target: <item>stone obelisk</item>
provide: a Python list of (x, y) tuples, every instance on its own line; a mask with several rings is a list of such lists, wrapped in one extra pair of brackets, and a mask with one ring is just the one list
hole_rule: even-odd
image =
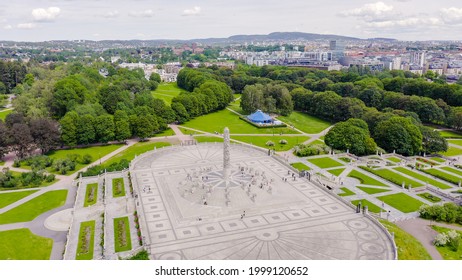
[(230, 138), (229, 129), (226, 127), (223, 134), (224, 138), (223, 151), (223, 178), (226, 184), (227, 186), (230, 173)]

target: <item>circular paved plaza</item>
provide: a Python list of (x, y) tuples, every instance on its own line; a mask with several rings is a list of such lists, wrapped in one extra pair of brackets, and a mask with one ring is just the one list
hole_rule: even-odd
[(130, 170), (140, 217), (142, 234), (153, 259), (323, 259), (395, 259), (392, 242), (384, 229), (362, 214), (358, 214), (333, 196), (303, 178), (294, 177), (286, 166), (264, 152), (243, 145), (231, 145), (230, 150), (231, 165), (227, 182), (223, 181), (223, 144), (200, 144), (192, 146), (179, 146), (164, 148), (141, 155), (132, 162)]

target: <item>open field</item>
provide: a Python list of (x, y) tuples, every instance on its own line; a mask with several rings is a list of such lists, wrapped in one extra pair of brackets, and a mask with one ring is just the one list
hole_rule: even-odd
[[(405, 187), (409, 187), (409, 185), (413, 188), (423, 186), (423, 183), (420, 183), (409, 178), (403, 176), (398, 173), (393, 171), (389, 169), (377, 169), (377, 170), (365, 167), (365, 171), (366, 170), (374, 174), (399, 186), (402, 186), (403, 181), (405, 185)], [(361, 168), (363, 167), (362, 165)]]
[(250, 124), (245, 121), (240, 119), (238, 115), (226, 109), (198, 117), (181, 125), (183, 126), (207, 132), (212, 133), (217, 132), (222, 133), (225, 127), (229, 128), (231, 134), (273, 134), (277, 135), (281, 133), (286, 134), (297, 134), (299, 133), (287, 127), (279, 128), (258, 128)]
[(308, 170), (312, 169), (303, 163), (299, 162), (296, 163), (291, 163), (291, 166), (295, 168), (300, 171), (304, 170)]
[(278, 119), (286, 123), (286, 124), (295, 126), (298, 129), (306, 133), (311, 134), (316, 134), (321, 132), (327, 128), (331, 125), (331, 123), (304, 113), (294, 111), (288, 116), (279, 116)]
[(343, 187), (339, 189), (343, 191), (343, 193), (340, 193), (339, 196), (348, 196), (355, 195), (355, 193), (349, 189), (345, 187)]
[(360, 199), (362, 200), (357, 200), (351, 201), (352, 204), (356, 206), (361, 202), (361, 205), (362, 207), (367, 206), (369, 211), (375, 213), (380, 213), (380, 212), (382, 209), (376, 205), (369, 201), (365, 199)]
[(123, 217), (121, 218), (115, 218), (114, 221), (114, 236), (115, 248), (115, 252), (119, 252), (131, 250), (132, 247), (131, 242), (130, 232), (129, 221), (128, 217)]
[(398, 260), (431, 260), (431, 257), (428, 253), (425, 248), (415, 237), (403, 230), (395, 224), (380, 218), (379, 222), (386, 227), (389, 232), (394, 234), (394, 238), (396, 245), (398, 253)]
[(56, 190), (47, 192), (20, 205), (4, 213), (0, 214), (0, 224), (5, 224), (23, 222), (31, 221), (40, 215), (48, 211), (61, 206), (64, 205), (67, 196), (68, 190)]
[(306, 160), (317, 166), (321, 168), (325, 168), (343, 166), (343, 164), (334, 160), (329, 157), (323, 157), (319, 158), (309, 158)]
[(156, 98), (164, 100), (167, 104), (171, 104), (172, 99), (180, 94), (180, 92), (185, 91), (178, 87), (176, 83), (161, 83), (155, 91), (152, 91), (152, 95)]
[(76, 256), (76, 260), (93, 260), (94, 246), (95, 220), (83, 222), (80, 225), (78, 244)]
[(424, 203), (414, 198), (403, 193), (398, 193), (394, 194), (376, 197), (378, 199), (382, 201), (388, 205), (404, 213), (408, 213), (418, 211), (420, 207), (420, 206), (424, 205)]
[(15, 192), (7, 193), (0, 193), (0, 209), (17, 201), (27, 196), (36, 192), (38, 190), (30, 190), (28, 191)]
[(137, 143), (121, 152), (115, 155), (106, 161), (105, 160), (104, 165), (109, 165), (113, 163), (116, 163), (123, 159), (130, 161), (134, 159), (135, 155), (139, 155), (151, 150), (152, 150), (156, 147), (157, 148), (166, 147), (164, 146), (169, 146), (172, 144), (165, 142), (152, 142), (146, 141), (148, 142), (141, 142)]
[(428, 177), (422, 174), (415, 172), (403, 167), (398, 167), (394, 169), (402, 173), (417, 179), (424, 182), (428, 182), (429, 184), (439, 188), (442, 189), (449, 189), (453, 187), (448, 185), (447, 185), (438, 181)]
[[(277, 151), (285, 151), (289, 150), (299, 143), (302, 143), (310, 138), (306, 136), (247, 136), (231, 136), (231, 140), (232, 139), (247, 143), (264, 148), (268, 149), (273, 148)], [(274, 146), (267, 146), (266, 143), (271, 140), (274, 144)], [(282, 140), (286, 140), (288, 144), (280, 144), (279, 141)]]
[(391, 191), (387, 189), (376, 188), (366, 187), (358, 186), (357, 188), (367, 193), (368, 194), (374, 194), (386, 192)]
[(370, 177), (358, 171), (354, 170), (352, 170), (348, 175), (348, 177), (351, 177), (359, 180), (361, 184), (368, 185), (378, 186), (382, 186), (387, 187), (386, 185), (381, 182)]
[(0, 231), (0, 260), (49, 260), (51, 254), (53, 243), (53, 239), (39, 236), (32, 233), (29, 229), (23, 228), (19, 229), (3, 231)]

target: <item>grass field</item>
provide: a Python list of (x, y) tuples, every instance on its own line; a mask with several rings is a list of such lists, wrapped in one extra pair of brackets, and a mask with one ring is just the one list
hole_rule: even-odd
[(337, 195), (341, 196), (348, 196), (355, 195), (355, 193), (349, 189), (345, 187), (343, 187), (339, 189), (343, 191), (344, 192)]
[[(299, 143), (302, 143), (310, 138), (306, 136), (231, 136), (231, 140), (232, 139), (247, 143), (264, 148), (269, 149), (269, 148), (273, 149), (273, 148), (277, 151), (285, 151), (289, 150)], [(266, 143), (271, 140), (274, 144), (274, 146), (267, 146)], [(280, 144), (279, 141), (283, 139), (287, 141), (287, 144)]]
[(430, 158), (430, 159), (436, 162), (443, 163), (447, 160), (444, 159), (439, 157), (434, 157)]
[(180, 92), (185, 91), (178, 87), (176, 83), (161, 83), (155, 91), (152, 91), (152, 95), (156, 98), (164, 100), (167, 104), (171, 104), (172, 99), (180, 94)]
[[(443, 258), (445, 260), (462, 260), (462, 242), (460, 242), (459, 246), (457, 251), (452, 251), (450, 247), (446, 246), (442, 247), (436, 247), (436, 248)], [(446, 233), (451, 230), (447, 228), (443, 227), (436, 226), (432, 226), (433, 229), (439, 233)], [(462, 236), (462, 231), (455, 231), (461, 236)]]
[(95, 220), (83, 222), (80, 225), (78, 244), (76, 255), (76, 260), (93, 260), (94, 246)]
[(458, 174), (456, 175), (462, 176), (462, 170), (450, 167), (449, 167), (445, 166), (447, 167), (442, 167), (440, 168), (451, 173)]
[(8, 110), (4, 110), (0, 111), (0, 118), (1, 120), (5, 120), (6, 116), (13, 112), (13, 109), (6, 109)]
[(410, 170), (406, 168), (402, 167), (393, 168), (402, 173), (422, 181), (424, 182), (428, 182), (429, 184), (439, 188), (442, 189), (448, 189), (453, 188), (450, 186), (435, 180), (426, 176)]
[(0, 193), (0, 209), (25, 197), (36, 192), (38, 190), (31, 190), (27, 191), (16, 192), (6, 193)]
[(319, 133), (329, 127), (331, 123), (309, 115), (304, 113), (294, 111), (288, 116), (281, 116), (277, 118), (289, 125), (295, 126), (298, 129), (306, 133), (311, 134), (315, 134)]
[(388, 169), (381, 169), (375, 170), (370, 168), (366, 169), (366, 170), (376, 175), (393, 183), (399, 186), (402, 186), (403, 181), (405, 183), (405, 187), (408, 187), (409, 185), (413, 188), (423, 186), (423, 184), (403, 176), (398, 173)]
[(155, 134), (154, 138), (155, 137), (160, 137), (171, 136), (175, 135), (175, 133), (171, 128), (167, 128), (165, 131)]
[(460, 146), (462, 146), (462, 139), (457, 139), (459, 140), (448, 140), (449, 143), (454, 144)]
[(427, 192), (423, 193), (416, 194), (418, 195), (418, 196), (423, 198), (427, 200), (428, 201), (435, 203), (440, 202), (442, 199)]
[(401, 162), (401, 159), (400, 159), (396, 157), (389, 157), (386, 159), (395, 163), (397, 163)]
[(441, 154), (448, 157), (462, 155), (462, 149), (454, 147), (455, 146), (449, 146), (448, 151), (443, 153)]
[(152, 150), (155, 148), (153, 147), (159, 148), (167, 146), (169, 146), (172, 144), (165, 142), (152, 142), (146, 141), (148, 142), (141, 142), (137, 143), (121, 152), (115, 155), (106, 161), (105, 160), (104, 165), (109, 165), (113, 163), (118, 162), (123, 159), (130, 161), (134, 159), (135, 155), (139, 155)]
[(194, 140), (195, 138), (197, 142), (201, 143), (206, 142), (210, 142), (212, 143), (217, 142), (221, 143), (223, 142), (223, 138), (219, 137), (209, 136), (194, 136)]
[(444, 131), (439, 131), (440, 135), (445, 138), (455, 138), (462, 139), (462, 133), (460, 133), (453, 131), (446, 130)]
[(5, 224), (23, 222), (31, 221), (40, 215), (48, 211), (61, 206), (64, 205), (67, 196), (68, 190), (56, 190), (47, 192), (20, 205), (4, 213), (0, 214), (0, 224)]
[[(122, 146), (120, 143), (116, 145), (96, 146), (92, 147), (80, 148), (53, 151), (47, 154), (49, 156), (54, 159), (64, 159), (70, 154), (76, 154), (82, 156), (87, 154), (92, 155), (93, 161), (97, 161), (104, 156), (116, 150)], [(89, 164), (85, 164), (77, 163), (76, 164), (75, 172), (83, 168)]]
[(250, 124), (245, 121), (240, 119), (239, 116), (226, 109), (198, 117), (181, 125), (183, 126), (207, 132), (212, 133), (217, 132), (222, 133), (225, 127), (229, 128), (231, 134), (273, 134), (277, 135), (281, 133), (286, 134), (299, 134), (296, 131), (286, 127), (284, 128), (258, 128)]
[(358, 186), (357, 188), (367, 193), (368, 194), (374, 194), (386, 192), (391, 191), (387, 189), (376, 188), (366, 187)]
[(369, 211), (375, 213), (380, 213), (380, 212), (382, 209), (376, 205), (369, 201), (365, 199), (360, 199), (362, 200), (357, 200), (351, 201), (352, 204), (356, 206), (361, 202), (361, 205), (362, 207), (367, 206)]
[(120, 218), (115, 218), (114, 221), (114, 236), (115, 248), (115, 252), (119, 252), (131, 250), (132, 247), (131, 242), (130, 232), (129, 221), (128, 217), (122, 217)]
[[(31, 188), (40, 187), (46, 187), (51, 185), (59, 181), (59, 179), (55, 178), (53, 181), (49, 182), (48, 182), (45, 180), (42, 181), (40, 185), (36, 186), (29, 185), (25, 185), (19, 184), (18, 186), (9, 188), (0, 188), (0, 192), (3, 191), (18, 190)], [(21, 177), (21, 174), (25, 172), (10, 171), (15, 179)], [(30, 166), (21, 166), (21, 168), (31, 170)], [(1, 205), (1, 201), (0, 203)]]
[(328, 172), (336, 176), (338, 176), (346, 169), (344, 168), (335, 168), (337, 169), (333, 169), (327, 170)]
[(431, 257), (428, 253), (425, 248), (415, 237), (403, 230), (395, 224), (385, 220), (379, 220), (390, 233), (394, 233), (394, 239), (396, 244), (398, 255), (398, 260), (431, 260)]
[(0, 231), (0, 260), (49, 260), (51, 254), (53, 243), (53, 239), (39, 236), (32, 233), (29, 229), (23, 228), (4, 231)]
[(310, 170), (312, 169), (303, 163), (299, 162), (296, 163), (291, 163), (291, 166), (295, 168), (300, 171), (305, 170)]
[(96, 204), (96, 203), (98, 199), (98, 185), (97, 183), (93, 183), (91, 184), (87, 184), (86, 189), (85, 196), (84, 207), (92, 206), (92, 205)]
[(317, 145), (326, 146), (325, 142), (322, 141), (318, 139), (316, 139), (316, 140), (310, 143), (310, 145)]
[(323, 157), (319, 158), (309, 158), (306, 160), (317, 166), (321, 168), (325, 168), (343, 166), (343, 164), (334, 160), (329, 157)]
[(388, 205), (404, 213), (408, 213), (418, 211), (420, 207), (420, 206), (424, 205), (424, 203), (418, 200), (403, 193), (395, 193), (397, 194), (393, 194), (384, 196), (375, 197), (378, 199), (382, 201)]
[(388, 186), (384, 184), (379, 181), (372, 178), (358, 171), (354, 170), (352, 170), (348, 175), (348, 177), (351, 177), (359, 180), (361, 184), (367, 185), (378, 186), (382, 186), (386, 187)]
[(116, 178), (112, 180), (112, 193), (114, 198), (118, 197), (122, 197), (125, 196), (125, 189), (124, 182), (123, 178)]
[(430, 174), (438, 178), (457, 185), (462, 179), (462, 177), (460, 176), (450, 174), (434, 168), (430, 169), (426, 169), (422, 170), (424, 172), (428, 174)]

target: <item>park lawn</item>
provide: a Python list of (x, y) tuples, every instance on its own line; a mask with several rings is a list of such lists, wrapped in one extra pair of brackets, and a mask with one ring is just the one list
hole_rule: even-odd
[(197, 134), (203, 134), (203, 133), (190, 129), (185, 128), (180, 126), (178, 126), (179, 129), (183, 134), (188, 135), (193, 135), (193, 136)]
[(386, 192), (391, 191), (388, 189), (375, 188), (359, 186), (357, 188), (367, 193), (368, 194), (374, 194)]
[(310, 143), (309, 145), (317, 145), (326, 146), (325, 142), (322, 141), (318, 139), (316, 139), (316, 140)]
[(440, 135), (445, 138), (453, 138), (462, 139), (462, 134), (459, 133), (454, 131), (449, 131), (445, 130), (443, 131), (439, 131)]
[(135, 157), (135, 155), (140, 155), (144, 153), (152, 150), (155, 148), (159, 148), (167, 146), (169, 146), (172, 144), (165, 142), (152, 142), (149, 141), (145, 142), (141, 142), (137, 143), (126, 149), (115, 155), (106, 161), (105, 160), (104, 165), (108, 166), (113, 163), (117, 163), (123, 159), (130, 161), (132, 161)]
[(0, 260), (48, 260), (50, 259), (53, 243), (53, 239), (39, 236), (34, 234), (26, 228), (17, 229), (4, 231), (0, 231)]
[[(98, 185), (97, 183), (93, 183), (91, 184), (87, 184), (86, 186), (85, 199), (84, 203), (84, 207), (92, 206), (92, 205), (96, 204), (96, 203), (98, 199)], [(94, 194), (91, 196), (90, 198), (90, 194)]]
[(0, 160), (0, 166), (3, 166), (5, 162)]
[[(287, 151), (289, 150), (299, 143), (302, 143), (310, 139), (306, 136), (281, 136), (231, 136), (231, 139), (247, 143), (264, 148), (269, 149), (273, 149), (276, 151)], [(267, 146), (266, 143), (271, 140), (274, 144), (274, 146)], [(279, 141), (283, 139), (287, 141), (287, 144), (280, 144)]]
[(337, 169), (333, 169), (327, 170), (328, 172), (336, 176), (338, 176), (347, 168), (335, 168)]
[(462, 177), (441, 171), (441, 170), (435, 168), (432, 168), (428, 169), (423, 169), (422, 171), (428, 174), (430, 174), (438, 178), (457, 185), (462, 179)]
[(319, 158), (309, 158), (306, 160), (317, 166), (321, 168), (337, 167), (342, 166), (343, 166), (343, 164), (337, 161), (336, 161), (329, 157), (323, 157)]
[(430, 158), (430, 159), (436, 162), (443, 163), (447, 160), (444, 159), (439, 157), (434, 157)]
[(167, 128), (167, 129), (159, 133), (155, 134), (154, 138), (155, 137), (160, 137), (171, 136), (175, 135), (175, 133), (171, 128)]
[(31, 190), (27, 191), (16, 192), (4, 193), (0, 193), (0, 209), (5, 207), (19, 200), (32, 194), (36, 192), (38, 190)]
[[(462, 242), (460, 242), (459, 246), (457, 251), (453, 251), (449, 246), (441, 246), (443, 247), (436, 246), (436, 248), (443, 258), (445, 260), (462, 260)], [(439, 233), (446, 233), (452, 230), (452, 229), (447, 228), (438, 226), (432, 226), (432, 230), (433, 229)], [(457, 233), (461, 236), (462, 236), (462, 231), (456, 230)]]
[(337, 195), (341, 196), (348, 196), (355, 195), (355, 193), (349, 189), (345, 187), (343, 187), (339, 189), (343, 191), (344, 192)]
[(179, 86), (175, 83), (160, 83), (156, 90), (151, 92), (153, 96), (153, 97), (164, 100), (167, 104), (171, 104), (172, 99), (177, 96), (182, 92), (186, 92), (186, 91), (178, 87)]
[(416, 194), (418, 195), (418, 196), (423, 198), (430, 202), (435, 203), (440, 202), (442, 199), (427, 192), (423, 193)]
[(400, 159), (396, 157), (389, 157), (386, 159), (395, 163), (397, 163), (401, 162), (401, 159)]
[(183, 126), (211, 133), (217, 132), (222, 134), (225, 127), (229, 128), (231, 134), (273, 134), (273, 133), (277, 135), (281, 133), (286, 134), (298, 134), (298, 132), (292, 129), (287, 127), (277, 128), (258, 128), (250, 124), (245, 121), (240, 119), (238, 115), (226, 109), (219, 111), (198, 117), (183, 124)]
[(13, 111), (13, 109), (6, 109), (8, 110), (4, 110), (0, 111), (0, 119), (4, 121), (7, 115), (11, 114)]
[(423, 181), (423, 182), (427, 182), (431, 185), (432, 185), (441, 189), (449, 189), (453, 187), (448, 185), (447, 185), (438, 181), (428, 177), (422, 174), (415, 172), (403, 167), (396, 167), (394, 169), (400, 172), (417, 179)]
[(447, 151), (443, 153), (441, 154), (448, 157), (462, 155), (462, 149), (454, 147), (455, 146), (449, 146)]
[(396, 244), (398, 255), (398, 260), (431, 260), (431, 257), (428, 253), (424, 246), (413, 236), (400, 228), (400, 227), (393, 223), (379, 218), (379, 222), (391, 233), (394, 233), (394, 239)]
[[(94, 219), (91, 221), (82, 222), (80, 225), (78, 244), (76, 255), (76, 260), (93, 260), (94, 246), (95, 223)], [(89, 239), (86, 238), (87, 231), (91, 232), (90, 233)]]
[(362, 200), (357, 200), (351, 201), (352, 204), (356, 206), (361, 202), (361, 206), (363, 207), (366, 206), (368, 207), (368, 211), (375, 213), (379, 213), (384, 209), (382, 209), (376, 205), (369, 201), (365, 199), (360, 199)]
[[(125, 196), (125, 189), (124, 182), (123, 178), (116, 178), (112, 180), (112, 193), (114, 198), (118, 197), (122, 197)], [(120, 188), (116, 187), (119, 185), (117, 184), (120, 184)]]
[(224, 141), (222, 137), (206, 136), (194, 136), (194, 139), (198, 142), (200, 143), (209, 142), (213, 143), (216, 142), (222, 143)]
[(131, 243), (130, 230), (129, 221), (128, 217), (122, 217), (120, 218), (115, 218), (114, 221), (114, 236), (115, 248), (115, 252), (119, 252), (131, 250), (132, 246)]
[(441, 167), (441, 169), (442, 169), (451, 173), (452, 173), (462, 176), (462, 170), (460, 170), (455, 168), (444, 166), (446, 167)]
[[(122, 144), (117, 144), (115, 145), (95, 146), (91, 147), (79, 148), (60, 150), (53, 151), (47, 154), (51, 158), (54, 160), (59, 159), (64, 159), (70, 154), (76, 154), (82, 156), (88, 154), (92, 156), (93, 162), (97, 162), (101, 158), (123, 146)], [(76, 163), (76, 167), (74, 172), (79, 170), (87, 166), (87, 164)]]
[(398, 173), (393, 171), (389, 169), (379, 169), (375, 170), (370, 168), (365, 167), (364, 169), (376, 175), (393, 183), (399, 186), (402, 186), (403, 181), (404, 183), (407, 188), (410, 184), (412, 188), (419, 187), (423, 186), (423, 184), (403, 176)]
[(452, 140), (448, 140), (449, 143), (454, 144), (460, 146), (462, 146), (462, 139), (454, 140), (450, 139)]
[(418, 211), (421, 206), (425, 204), (424, 203), (414, 198), (403, 193), (398, 193), (394, 194), (376, 197), (378, 199), (382, 201), (388, 205), (404, 213), (408, 213)]
[(359, 180), (361, 184), (365, 185), (380, 186), (388, 187), (388, 186), (379, 181), (372, 178), (356, 170), (352, 170), (348, 175), (348, 177), (354, 178)]
[(294, 111), (288, 116), (279, 116), (278, 119), (289, 125), (295, 126), (298, 129), (308, 134), (316, 134), (321, 132), (327, 128), (331, 125), (331, 123), (304, 113)]
[(0, 214), (0, 224), (5, 224), (31, 221), (40, 215), (55, 208), (62, 206), (66, 201), (68, 190), (56, 190), (47, 192), (24, 203), (4, 213)]
[(297, 163), (291, 163), (290, 165), (300, 171), (306, 170), (305, 171), (311, 170), (311, 168), (306, 165), (305, 164), (300, 162), (295, 162)]

